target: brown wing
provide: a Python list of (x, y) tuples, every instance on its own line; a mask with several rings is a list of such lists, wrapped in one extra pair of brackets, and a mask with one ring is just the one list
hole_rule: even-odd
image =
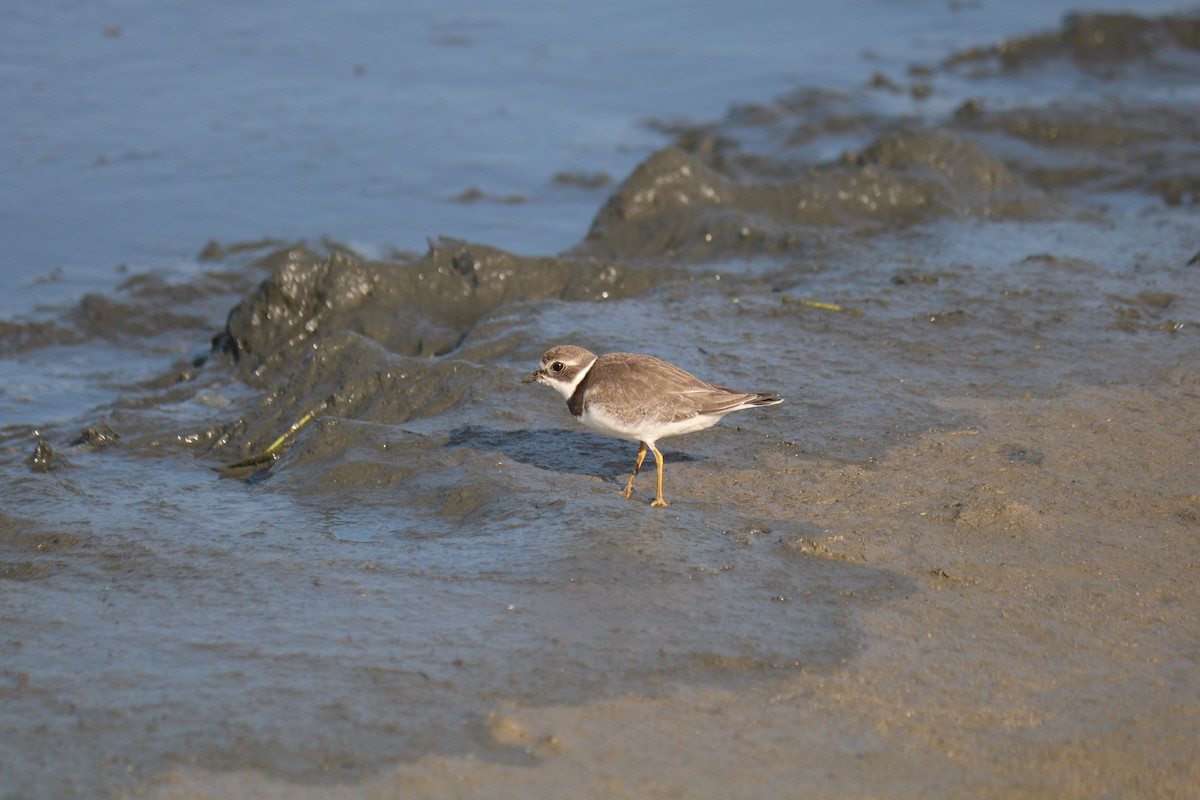
[[(701, 414), (715, 414), (726, 413), (761, 396), (753, 394), (733, 391), (703, 381), (679, 367), (652, 356), (644, 356), (625, 353), (616, 353), (603, 356), (593, 367), (587, 378), (605, 379), (605, 385), (610, 387), (612, 405), (630, 410), (633, 416), (651, 415), (665, 422), (671, 422), (691, 418)], [(648, 361), (653, 369), (645, 369)]]

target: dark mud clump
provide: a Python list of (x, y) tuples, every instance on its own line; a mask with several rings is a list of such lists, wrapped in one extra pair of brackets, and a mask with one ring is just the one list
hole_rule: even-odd
[(952, 56), (945, 64), (951, 67), (994, 63), (1006, 71), (1013, 72), (1042, 68), (1055, 59), (1069, 59), (1076, 67), (1116, 78), (1122, 66), (1139, 61), (1170, 68), (1176, 49), (1200, 52), (1200, 20), (1183, 16), (1168, 16), (1156, 19), (1125, 13), (1076, 13), (1067, 16), (1061, 29), (1043, 34), (1007, 40), (988, 47), (977, 48)]
[(493, 357), (515, 346), (515, 342), (494, 342), (489, 349), (457, 352), (467, 335), (484, 316), (506, 305), (532, 300), (605, 301), (636, 295), (675, 274), (672, 270), (644, 265), (636, 267), (592, 257), (521, 257), (487, 246), (445, 239), (433, 242), (424, 257), (371, 262), (345, 250), (324, 253), (302, 246), (278, 251), (268, 257), (273, 263), (271, 274), (230, 312), (225, 330), (214, 340), (214, 352), (233, 359), (239, 378), (271, 390), (257, 408), (232, 427), (212, 436), (222, 443), (236, 439), (259, 444), (309, 411), (395, 422), (441, 413), (459, 401), (476, 381), (477, 365), (468, 358)]
[[(579, 252), (626, 256), (674, 256), (705, 259), (754, 254), (783, 254), (798, 249), (822, 228), (848, 226), (899, 227), (944, 216), (1029, 217), (1043, 206), (1000, 160), (978, 144), (951, 131), (922, 129), (880, 138), (862, 152), (841, 162), (809, 168), (785, 180), (748, 180), (720, 170), (712, 159), (674, 147), (656, 154), (639, 166), (598, 214)], [(760, 159), (755, 169), (765, 168)]]
[[(1159, 196), (1168, 206), (1200, 204), (1200, 139), (1197, 135), (1197, 116), (1189, 101), (1176, 102), (1172, 86), (1186, 87), (1200, 65), (1200, 19), (1176, 16), (1152, 19), (1129, 14), (1077, 14), (1069, 16), (1060, 31), (1012, 40), (955, 54), (944, 65), (951, 74), (966, 74), (985, 90), (989, 83), (1051, 69), (1066, 61), (1096, 83), (1097, 92), (1079, 92), (1069, 101), (1029, 108), (1017, 107), (991, 110), (976, 102), (974, 112), (956, 116), (961, 128), (997, 147), (999, 154), (1035, 184), (1049, 189), (1082, 189), (1094, 192), (1147, 192)], [(1128, 79), (1145, 81), (1154, 88), (1139, 94), (1122, 92), (1116, 98), (1102, 89)]]
[(33, 451), (28, 460), (29, 467), (33, 472), (45, 473), (55, 470), (63, 466), (63, 461), (45, 439), (38, 438)]
[(367, 261), (344, 251), (323, 255), (303, 247), (287, 251), (284, 260), (260, 286), (230, 313), (226, 329), (216, 344), (221, 351), (237, 358), (240, 374), (265, 374), (273, 362), (314, 336), (335, 328), (350, 330), (371, 339), (397, 355), (442, 356), (458, 346), (472, 326), (487, 313), (507, 303), (555, 297), (567, 300), (598, 300), (636, 295), (664, 276), (596, 260), (521, 257), (486, 246), (439, 239), (423, 258), (392, 262)]

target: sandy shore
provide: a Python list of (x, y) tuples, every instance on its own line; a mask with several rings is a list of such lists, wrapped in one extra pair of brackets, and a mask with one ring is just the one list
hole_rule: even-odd
[(904, 591), (855, 614), (860, 649), (837, 668), (784, 670), (742, 691), (679, 685), (661, 697), (620, 696), (580, 705), (542, 707), (504, 702), (470, 722), (484, 750), (465, 758), (431, 756), (390, 769), (360, 785), (305, 787), (246, 774), (172, 773), (147, 796), (166, 798), (224, 797), (658, 797), (1193, 797), (1200, 782), (1200, 691), (1194, 673), (1200, 654), (1200, 605), (1193, 590), (1200, 549), (1200, 501), (1194, 477), (1200, 404), (1200, 372), (1181, 369), (1150, 383), (1078, 389), (1053, 398), (1001, 402), (965, 398), (956, 405), (977, 422), (969, 428), (935, 431), (865, 467), (819, 465), (801, 474), (745, 474), (814, 528), (812, 537), (765, 536), (748, 547), (796, 549), (813, 557), (872, 565), (901, 577)]

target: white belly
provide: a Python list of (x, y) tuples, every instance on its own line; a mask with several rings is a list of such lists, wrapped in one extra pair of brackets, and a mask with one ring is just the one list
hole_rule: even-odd
[(700, 415), (677, 421), (665, 423), (648, 414), (632, 420), (622, 420), (613, 415), (607, 414), (601, 409), (591, 405), (586, 405), (579, 420), (591, 430), (597, 433), (633, 442), (645, 442), (652, 445), (659, 439), (707, 429), (718, 423), (723, 415)]

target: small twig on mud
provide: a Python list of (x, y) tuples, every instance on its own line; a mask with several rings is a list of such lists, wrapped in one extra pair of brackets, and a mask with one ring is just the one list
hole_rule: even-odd
[(218, 471), (224, 473), (247, 467), (253, 466), (277, 459), (281, 453), (289, 439), (315, 418), (316, 412), (310, 411), (289, 427), (287, 431), (261, 452), (241, 461), (219, 467)]
[(813, 300), (802, 299), (790, 297), (785, 295), (781, 298), (784, 303), (796, 304), (815, 309), (843, 312), (848, 311), (844, 307), (836, 304)]

